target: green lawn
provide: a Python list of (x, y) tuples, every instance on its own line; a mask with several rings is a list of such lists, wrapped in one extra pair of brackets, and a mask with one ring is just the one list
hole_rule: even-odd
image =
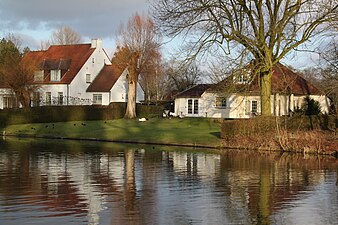
[(2, 129), (8, 134), (15, 135), (26, 135), (49, 136), (69, 138), (93, 138), (116, 141), (120, 140), (151, 143), (174, 144), (194, 145), (203, 146), (216, 147), (220, 146), (220, 124), (211, 119), (201, 118), (167, 119), (160, 118), (154, 118), (144, 122), (140, 122), (137, 120), (129, 120), (123, 119), (104, 121), (78, 121), (55, 123), (23, 124), (19, 125), (10, 125)]

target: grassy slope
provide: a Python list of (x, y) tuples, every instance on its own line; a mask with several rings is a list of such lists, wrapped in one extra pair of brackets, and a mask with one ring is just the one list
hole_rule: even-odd
[(119, 140), (143, 142), (159, 143), (199, 145), (219, 147), (221, 142), (219, 138), (220, 130), (220, 125), (212, 120), (208, 119), (198, 118), (170, 119), (157, 118), (144, 122), (140, 122), (137, 120), (127, 120), (123, 119), (106, 121), (82, 121), (55, 123), (31, 124), (11, 125), (4, 128), (6, 134), (19, 135), (44, 135), (69, 138), (94, 138), (112, 140)]

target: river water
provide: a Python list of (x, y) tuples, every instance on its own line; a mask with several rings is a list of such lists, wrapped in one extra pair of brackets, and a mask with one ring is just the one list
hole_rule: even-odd
[(212, 150), (204, 150), (174, 147), (123, 145), (109, 143), (22, 139), (8, 139), (0, 141), (0, 225), (21, 225), (30, 224), (35, 225), (102, 224), (149, 224), (178, 225), (199, 224), (203, 225), (228, 224), (312, 224), (317, 225), (338, 224), (338, 190), (337, 185), (338, 159), (324, 157), (306, 157), (302, 155), (273, 154), (228, 150), (224, 151)]

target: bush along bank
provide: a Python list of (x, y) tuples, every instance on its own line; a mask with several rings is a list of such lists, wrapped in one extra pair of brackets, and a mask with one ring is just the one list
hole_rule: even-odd
[(338, 119), (336, 115), (331, 116), (325, 115), (320, 116), (310, 116), (288, 117), (258, 117), (250, 119), (240, 120), (227, 120), (222, 123), (221, 134), (223, 141), (223, 146), (229, 148), (252, 149), (274, 151), (297, 152), (307, 154), (322, 154), (338, 156), (338, 137), (337, 133), (338, 127)]
[[(41, 123), (60, 122), (77, 121), (100, 120), (110, 120), (123, 118), (126, 108), (126, 103), (113, 103), (108, 106), (97, 106), (93, 105), (89, 106), (44, 106), (40, 107), (24, 108), (8, 109), (0, 110), (0, 127), (4, 127), (8, 125), (18, 124)], [(137, 104), (136, 110), (139, 117), (154, 117), (161, 116), (163, 111), (164, 107), (163, 105), (147, 105)]]

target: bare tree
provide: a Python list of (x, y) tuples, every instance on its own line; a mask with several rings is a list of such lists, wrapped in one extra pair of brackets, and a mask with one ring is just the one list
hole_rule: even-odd
[(141, 16), (136, 13), (128, 22), (127, 26), (121, 26), (119, 33), (119, 42), (121, 47), (127, 49), (128, 55), (126, 56), (127, 62), (125, 62), (128, 67), (129, 74), (128, 75), (128, 98), (127, 107), (125, 115), (125, 118), (136, 118), (136, 90), (139, 77), (140, 74), (146, 73), (147, 69), (153, 60), (154, 56), (159, 56), (159, 36), (157, 35), (155, 26), (152, 20), (149, 16)]
[(334, 105), (336, 111), (338, 114), (338, 44), (337, 42), (334, 38), (325, 48), (320, 54), (321, 61), (322, 63), (322, 67), (320, 75), (322, 76), (320, 85), (321, 84), (322, 88), (331, 99)]
[(42, 49), (49, 49), (47, 48), (51, 45), (64, 45), (77, 44), (82, 42), (82, 36), (70, 27), (66, 26), (62, 26), (58, 28), (51, 34), (50, 40), (42, 41), (41, 40), (40, 47)]
[(193, 62), (189, 61), (189, 63), (183, 62), (178, 61), (174, 59), (171, 59), (167, 64), (165, 72), (168, 77), (168, 82), (167, 86), (171, 92), (180, 92), (192, 87), (197, 84), (201, 81), (202, 73), (202, 72), (195, 62)]
[(260, 83), (261, 103), (262, 115), (268, 116), (271, 115), (271, 105), (270, 101), (272, 68), (278, 62), (286, 55), (315, 36), (327, 30), (326, 23), (333, 20), (337, 11), (337, 0), (231, 0), (227, 1), (211, 0), (187, 0), (183, 1), (173, 0), (154, 0), (154, 14), (161, 28), (167, 35), (172, 36), (183, 35), (192, 39), (193, 45), (191, 54), (197, 55), (215, 46), (223, 50), (225, 54), (229, 54), (234, 49), (244, 52), (249, 54), (249, 58), (254, 61), (255, 69), (253, 75), (259, 76)]

